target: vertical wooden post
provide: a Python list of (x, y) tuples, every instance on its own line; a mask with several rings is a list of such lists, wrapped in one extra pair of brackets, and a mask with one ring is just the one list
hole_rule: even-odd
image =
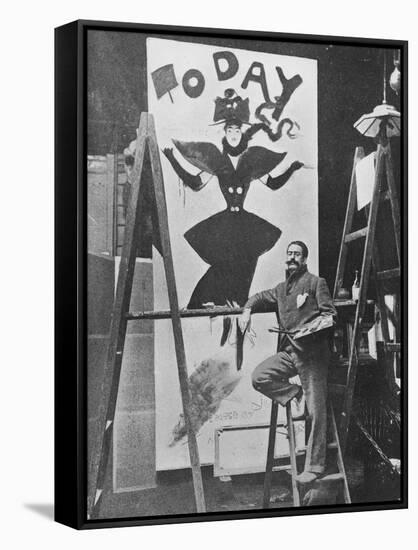
[(333, 298), (336, 299), (339, 291), (343, 284), (344, 273), (347, 255), (347, 245), (345, 242), (345, 238), (352, 225), (356, 202), (356, 192), (357, 188), (356, 183), (356, 168), (357, 164), (364, 156), (364, 149), (361, 147), (357, 147), (355, 151), (348, 201), (342, 236), (342, 244), (340, 248), (333, 294)]
[(115, 161), (115, 154), (108, 154), (106, 157), (106, 173), (107, 179), (106, 183), (107, 187), (106, 191), (107, 205), (106, 235), (106, 249), (108, 252), (109, 256), (115, 256), (115, 225), (116, 227), (115, 215), (117, 207), (116, 205), (115, 190), (116, 183), (115, 178), (115, 171), (114, 167)]
[(271, 487), (273, 466), (274, 460), (274, 455), (276, 436), (277, 425), (278, 409), (278, 403), (272, 399), (271, 404), (271, 417), (269, 429), (268, 449), (267, 454), (266, 467), (264, 480), (263, 503), (263, 508), (270, 508), (270, 503)]
[(360, 284), (358, 304), (357, 304), (353, 329), (352, 341), (349, 358), (346, 389), (340, 423), (340, 440), (342, 452), (344, 455), (346, 446), (348, 431), (349, 427), (357, 368), (356, 352), (359, 338), (362, 321), (366, 304), (367, 292), (375, 235), (378, 209), (380, 201), (380, 194), (382, 173), (384, 162), (384, 157), (383, 147), (379, 144), (376, 156), (376, 165), (374, 186), (369, 215), (365, 245), (361, 270)]
[(293, 506), (296, 507), (300, 506), (300, 496), (296, 478), (298, 474), (297, 470), (296, 447), (294, 424), (292, 415), (291, 404), (290, 400), (286, 405), (287, 426), (289, 446), (289, 451), (291, 466), (291, 478), (292, 482), (293, 502)]
[(337, 464), (339, 472), (343, 475), (343, 487), (344, 503), (351, 503), (351, 499), (343, 458), (342, 452), (340, 444), (333, 407), (331, 402), (329, 398), (328, 413), (329, 418), (331, 421), (331, 428), (332, 432), (337, 448)]
[(392, 155), (391, 154), (390, 141), (388, 141), (385, 148), (385, 162), (389, 197), (391, 204), (392, 219), (394, 228), (395, 240), (397, 251), (398, 265), (401, 266), (401, 253), (400, 230), (400, 214), (399, 205), (393, 171)]
[(154, 186), (156, 205), (161, 242), (161, 250), (164, 262), (171, 314), (181, 393), (185, 423), (188, 436), (188, 442), (197, 512), (202, 512), (206, 511), (198, 447), (190, 413), (190, 403), (191, 399), (188, 382), (188, 376), (181, 321), (179, 310), (177, 291), (169, 234), (168, 219), (163, 178), (153, 117), (148, 113), (148, 142)]

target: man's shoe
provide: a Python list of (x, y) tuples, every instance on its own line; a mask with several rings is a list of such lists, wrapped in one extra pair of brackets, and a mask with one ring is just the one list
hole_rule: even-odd
[(303, 471), (302, 473), (296, 476), (296, 481), (301, 484), (306, 485), (314, 482), (321, 475), (318, 473), (307, 471)]

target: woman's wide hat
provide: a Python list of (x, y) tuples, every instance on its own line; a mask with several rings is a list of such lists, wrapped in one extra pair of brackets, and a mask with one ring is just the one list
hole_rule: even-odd
[(235, 90), (230, 88), (230, 89), (225, 90), (223, 99), (218, 96), (215, 100), (215, 108), (213, 120), (215, 124), (235, 124), (240, 125), (245, 124), (249, 124), (249, 118), (250, 114), (249, 107), (249, 99), (247, 98), (244, 100), (236, 94)]

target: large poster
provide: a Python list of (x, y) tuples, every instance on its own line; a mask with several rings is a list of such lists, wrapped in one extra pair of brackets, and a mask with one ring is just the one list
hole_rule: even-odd
[[(303, 240), (309, 246), (309, 270), (318, 273), (317, 87), (317, 61), (311, 59), (153, 38), (147, 38), (148, 110), (154, 115), (163, 169), (171, 241), (180, 307), (198, 308), (210, 305), (243, 305), (249, 294), (274, 286), (284, 278), (286, 245), (293, 239)], [(277, 324), (274, 314), (253, 314), (252, 329), (243, 340), (242, 360), (237, 360), (236, 346), (240, 344), (234, 317), (182, 319), (187, 361), (194, 400), (193, 411), (201, 462), (208, 465), (214, 463), (214, 434), (217, 427), (268, 423), (271, 402), (251, 387), (251, 373), (256, 365), (276, 351), (277, 336), (268, 331)], [(155, 321), (156, 430), (157, 470), (183, 468), (190, 464), (184, 428), (171, 321)], [(163, 262), (159, 253), (154, 249), (154, 310), (169, 309)], [(246, 463), (245, 452), (237, 460)]]

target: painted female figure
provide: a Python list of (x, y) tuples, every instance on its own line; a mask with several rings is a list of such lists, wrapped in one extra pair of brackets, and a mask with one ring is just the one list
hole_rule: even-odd
[[(303, 166), (302, 162), (294, 161), (285, 172), (274, 178), (268, 174), (282, 162), (287, 153), (278, 153), (259, 146), (248, 146), (252, 137), (258, 130), (264, 130), (274, 142), (280, 137), (284, 122), (293, 123), (287, 118), (279, 124), (278, 133), (273, 135), (266, 123), (248, 124), (249, 116), (248, 97), (245, 101), (236, 96), (234, 90), (225, 91), (225, 98), (216, 98), (214, 121), (224, 123), (225, 136), (222, 141), (222, 152), (214, 144), (205, 142), (182, 142), (173, 140), (175, 147), (189, 163), (201, 170), (200, 174), (192, 175), (179, 164), (171, 148), (164, 149), (164, 153), (184, 185), (198, 193), (209, 181), (203, 182), (201, 175), (203, 171), (217, 177), (226, 205), (225, 209), (192, 227), (184, 235), (189, 244), (210, 267), (197, 284), (189, 301), (188, 308), (201, 308), (205, 303), (212, 302), (216, 305), (224, 305), (228, 302), (241, 305), (246, 302), (259, 257), (275, 245), (281, 234), (280, 229), (256, 215), (243, 209), (250, 183), (267, 175), (266, 185), (273, 190), (278, 190), (286, 183), (294, 172)], [(244, 124), (250, 127), (243, 132)]]

